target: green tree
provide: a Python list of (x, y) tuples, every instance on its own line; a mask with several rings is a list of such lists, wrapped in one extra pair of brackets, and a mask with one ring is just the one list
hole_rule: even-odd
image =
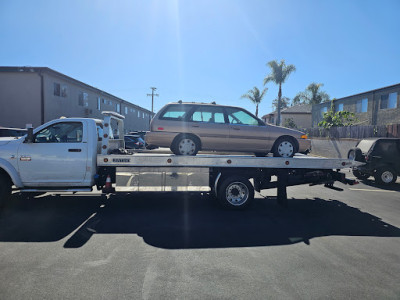
[(294, 65), (286, 65), (284, 60), (281, 60), (279, 64), (276, 60), (274, 60), (267, 63), (267, 66), (269, 66), (271, 70), (271, 73), (265, 77), (264, 81), (264, 85), (271, 81), (278, 85), (279, 87), (278, 97), (277, 116), (277, 120), (276, 124), (280, 126), (281, 116), (281, 107), (282, 89), (282, 85), (291, 73), (295, 71), (296, 69)]
[[(281, 105), (280, 107), (281, 109), (289, 107), (290, 105), (291, 100), (287, 97), (282, 97), (281, 100)], [(278, 108), (278, 98), (277, 98), (273, 100), (272, 104), (275, 110), (279, 109)]]
[(258, 118), (258, 107), (262, 100), (264, 96), (268, 89), (266, 87), (261, 93), (260, 90), (256, 87), (252, 88), (254, 89), (248, 91), (247, 94), (242, 95), (241, 98), (246, 98), (250, 100), (255, 104), (256, 104), (256, 110), (255, 114)]
[(326, 92), (322, 91), (321, 92), (322, 83), (318, 83), (312, 82), (314, 83), (309, 84), (304, 92), (301, 92), (296, 95), (293, 99), (293, 105), (298, 104), (317, 104), (330, 101), (329, 100), (329, 96)]
[(331, 102), (331, 107), (329, 111), (324, 113), (323, 118), (323, 120), (318, 123), (319, 128), (320, 127), (327, 128), (336, 127), (351, 126), (357, 119), (354, 113), (347, 111), (341, 111), (335, 112), (334, 109), (334, 101)]
[(297, 127), (297, 126), (294, 121), (293, 118), (287, 118), (284, 123), (283, 126), (288, 128), (292, 128), (296, 129)]

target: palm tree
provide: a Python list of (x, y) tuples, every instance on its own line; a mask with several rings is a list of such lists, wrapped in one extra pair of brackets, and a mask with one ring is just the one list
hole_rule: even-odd
[(269, 88), (265, 88), (260, 94), (260, 90), (256, 87), (252, 88), (254, 89), (248, 91), (247, 94), (242, 95), (241, 98), (246, 98), (250, 100), (255, 104), (256, 104), (256, 110), (255, 114), (258, 118), (258, 107), (262, 100), (264, 96), (268, 89)]
[(304, 92), (299, 93), (294, 97), (293, 102), (295, 104), (305, 103), (306, 104), (318, 104), (324, 102), (328, 102), (330, 99), (329, 95), (325, 92), (320, 90), (320, 89), (323, 85), (322, 83), (318, 83), (312, 82), (314, 83), (309, 84)]
[[(288, 108), (290, 105), (290, 98), (286, 97), (281, 97), (281, 109), (286, 108)], [(278, 106), (278, 98), (277, 98), (273, 100), (272, 105), (276, 110)]]
[(267, 63), (267, 64), (271, 69), (271, 74), (268, 75), (264, 80), (264, 85), (271, 81), (278, 85), (279, 85), (277, 114), (278, 112), (277, 121), (276, 125), (280, 125), (281, 115), (281, 109), (282, 85), (290, 74), (296, 70), (295, 66), (293, 65), (286, 65), (284, 60), (281, 60), (279, 64), (276, 60), (274, 60)]

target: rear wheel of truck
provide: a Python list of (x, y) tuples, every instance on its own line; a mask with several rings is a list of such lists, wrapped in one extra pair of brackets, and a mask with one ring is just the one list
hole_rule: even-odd
[(239, 210), (247, 208), (254, 200), (254, 189), (252, 185), (247, 178), (240, 176), (231, 176), (224, 179), (218, 188), (217, 198), (219, 203), (224, 207), (235, 210)]
[(5, 174), (0, 174), (0, 209), (5, 205), (6, 201), (10, 198), (11, 194), (11, 181), (8, 176), (4, 175)]

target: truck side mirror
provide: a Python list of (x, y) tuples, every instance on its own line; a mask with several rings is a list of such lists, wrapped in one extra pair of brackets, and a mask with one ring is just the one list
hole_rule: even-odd
[(26, 143), (33, 143), (33, 128), (31, 127), (29, 128), (27, 128), (27, 138), (25, 140)]

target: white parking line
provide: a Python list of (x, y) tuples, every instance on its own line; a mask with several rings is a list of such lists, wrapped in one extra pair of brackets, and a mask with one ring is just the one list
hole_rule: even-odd
[(349, 188), (349, 190), (361, 191), (376, 192), (397, 192), (395, 191), (387, 190), (383, 190), (367, 189), (363, 189)]

